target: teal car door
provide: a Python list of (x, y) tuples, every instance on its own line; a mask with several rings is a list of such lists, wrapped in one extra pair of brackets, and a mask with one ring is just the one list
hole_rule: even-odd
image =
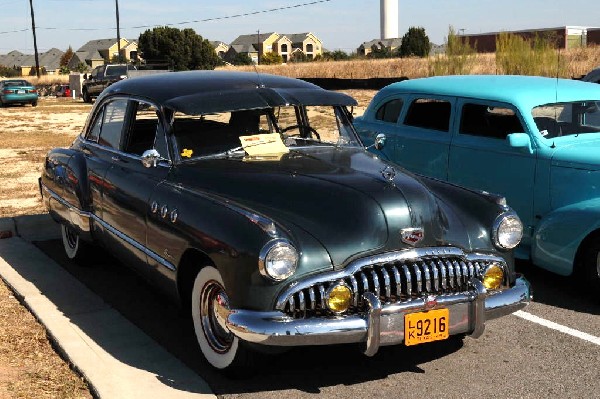
[[(373, 114), (366, 117), (360, 117), (355, 121), (355, 125), (357, 132), (363, 143), (368, 149), (385, 159), (391, 160), (395, 150), (399, 116), (400, 116), (404, 102), (402, 97), (393, 96), (383, 99), (380, 103), (375, 106), (375, 110)], [(383, 148), (379, 149), (374, 148), (374, 142), (378, 134), (383, 134), (387, 137)]]
[(396, 142), (392, 159), (409, 170), (429, 176), (445, 180), (447, 179), (448, 158), (451, 140), (451, 130), (453, 125), (452, 114), (454, 99), (435, 96), (412, 95), (401, 116), (401, 122), (394, 133)]
[(534, 191), (536, 160), (536, 148), (515, 148), (510, 145), (507, 136), (512, 133), (526, 133), (525, 125), (517, 110), (512, 105), (476, 100), (458, 99), (457, 105), (460, 115), (450, 149), (448, 175), (448, 181), (467, 187), (500, 194), (506, 197), (510, 206), (517, 212), (525, 227), (524, 242), (528, 239), (534, 224)]

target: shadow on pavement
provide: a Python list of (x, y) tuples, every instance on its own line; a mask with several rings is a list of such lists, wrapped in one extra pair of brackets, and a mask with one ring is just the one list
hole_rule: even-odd
[(221, 395), (294, 389), (308, 393), (319, 393), (324, 386), (349, 385), (386, 378), (391, 374), (406, 372), (423, 373), (419, 365), (455, 352), (462, 347), (462, 340), (453, 340), (412, 347), (396, 346), (382, 348), (375, 357), (369, 358), (361, 354), (359, 345), (296, 348), (282, 354), (266, 356), (258, 368), (259, 372), (250, 379), (240, 380), (231, 380), (214, 371), (203, 359), (196, 343), (190, 318), (137, 275), (105, 252), (99, 252), (95, 262), (83, 267), (68, 260), (63, 252), (61, 241), (51, 240), (34, 243), (44, 252), (90, 289), (161, 345), (207, 381), (216, 394)]

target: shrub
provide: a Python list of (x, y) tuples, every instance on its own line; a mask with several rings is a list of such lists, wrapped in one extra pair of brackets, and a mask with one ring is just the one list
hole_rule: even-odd
[(260, 64), (265, 65), (276, 65), (281, 64), (283, 63), (283, 59), (280, 55), (273, 52), (268, 52), (266, 53), (260, 57)]
[(446, 42), (446, 53), (432, 57), (429, 63), (429, 76), (452, 75), (462, 75), (470, 73), (474, 65), (476, 58), (476, 52), (464, 38), (458, 36), (452, 26), (450, 26), (448, 36)]
[(559, 76), (563, 75), (565, 66), (560, 64), (560, 52), (556, 52), (556, 41), (554, 37), (546, 35), (536, 35), (531, 40), (517, 35), (504, 32), (499, 35), (496, 42), (496, 65), (499, 72), (504, 74), (527, 75), (552, 76)]

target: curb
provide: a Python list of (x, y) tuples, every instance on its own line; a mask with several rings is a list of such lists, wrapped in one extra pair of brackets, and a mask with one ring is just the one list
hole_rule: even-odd
[(32, 217), (0, 218), (0, 231), (10, 231), (15, 235), (11, 238), (0, 240), (0, 276), (15, 293), (20, 300), (44, 326), (55, 345), (64, 356), (87, 381), (94, 396), (100, 398), (215, 398), (206, 382), (137, 327), (52, 260), (26, 239), (49, 239), (60, 235), (57, 226), (48, 215), (36, 215)]

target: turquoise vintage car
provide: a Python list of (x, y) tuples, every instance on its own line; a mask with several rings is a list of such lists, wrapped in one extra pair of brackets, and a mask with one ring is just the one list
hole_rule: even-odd
[[(600, 85), (564, 79), (517, 76), (448, 76), (409, 80), (387, 86), (375, 96), (362, 117), (356, 118), (355, 125), (365, 145), (371, 145), (371, 151), (412, 171), (471, 188), (504, 194), (525, 225), (524, 237), (517, 251), (517, 257), (531, 259), (535, 265), (564, 276), (579, 271), (596, 286), (600, 288), (600, 109)], [(378, 135), (378, 142), (385, 141), (385, 145), (372, 145)]]

